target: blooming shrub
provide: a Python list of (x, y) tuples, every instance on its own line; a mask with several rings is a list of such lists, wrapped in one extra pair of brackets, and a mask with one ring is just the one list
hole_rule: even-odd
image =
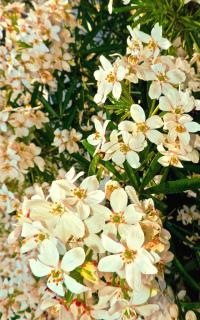
[(200, 128), (198, 112), (200, 108), (199, 91), (199, 40), (196, 32), (200, 10), (197, 1), (167, 0), (154, 2), (147, 0), (101, 1), (33, 0), (35, 1), (3, 2), (0, 6), (0, 212), (1, 217), (0, 232), (0, 315), (3, 320), (25, 319), (114, 320), (142, 319), (149, 320), (197, 320), (200, 314), (198, 273), (199, 267), (199, 198), (200, 182), (198, 165), (200, 142), (198, 132)]

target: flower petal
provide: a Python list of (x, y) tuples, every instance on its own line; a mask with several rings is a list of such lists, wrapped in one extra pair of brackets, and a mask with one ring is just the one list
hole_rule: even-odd
[(32, 273), (37, 277), (41, 277), (46, 276), (51, 272), (52, 268), (47, 266), (48, 265), (45, 265), (38, 260), (32, 259), (30, 259), (29, 262)]
[(138, 168), (140, 165), (140, 161), (139, 157), (137, 153), (133, 151), (130, 151), (128, 152), (126, 157), (128, 162), (132, 168)]
[(144, 234), (142, 229), (139, 223), (135, 224), (137, 225), (132, 225), (128, 235), (127, 236), (127, 241), (128, 247), (132, 249), (137, 251), (143, 245), (144, 241)]
[(123, 264), (123, 262), (120, 254), (115, 254), (117, 255), (113, 255), (107, 256), (103, 258), (99, 261), (98, 267), (99, 271), (104, 272), (117, 272), (122, 268)]
[(152, 99), (156, 99), (160, 97), (161, 93), (161, 86), (159, 82), (160, 81), (153, 81), (150, 86), (149, 91), (149, 97)]
[(77, 268), (78, 266), (82, 265), (85, 259), (85, 253), (83, 249), (84, 248), (79, 247), (75, 247), (77, 248), (74, 248), (65, 253), (65, 254), (63, 257), (61, 264), (61, 268), (66, 272), (70, 272)]
[(131, 116), (136, 123), (146, 122), (145, 121), (146, 117), (143, 109), (140, 105), (136, 104), (133, 104), (130, 109)]
[(146, 133), (146, 135), (150, 142), (151, 141), (153, 143), (155, 143), (157, 145), (161, 144), (163, 142), (164, 136), (162, 133), (157, 130), (148, 130)]
[(71, 292), (76, 294), (80, 294), (89, 290), (88, 289), (86, 286), (84, 286), (76, 281), (76, 280), (69, 276), (65, 274), (64, 275), (64, 281), (66, 285), (66, 286)]
[(112, 93), (114, 98), (117, 100), (119, 99), (121, 95), (122, 89), (120, 82), (115, 82), (113, 86)]
[(64, 290), (63, 287), (62, 282), (60, 282), (56, 283), (49, 280), (47, 282), (47, 287), (51, 290), (57, 294), (61, 296), (64, 296), (65, 292), (64, 294)]
[(142, 213), (135, 210), (135, 206), (132, 204), (130, 204), (126, 209), (124, 216), (126, 223), (130, 224), (134, 224), (138, 222), (142, 219)]
[(119, 213), (120, 212), (124, 211), (127, 205), (128, 199), (126, 192), (121, 188), (115, 190), (111, 193), (110, 202), (111, 206), (114, 211)]
[(163, 126), (163, 122), (161, 118), (162, 117), (160, 117), (156, 115), (154, 115), (147, 119), (146, 123), (150, 129), (155, 129), (159, 128)]
[(143, 316), (146, 317), (150, 316), (151, 314), (159, 310), (159, 305), (155, 304), (147, 304), (147, 305), (135, 307), (135, 309), (138, 314)]
[(57, 249), (54, 243), (51, 241), (47, 239), (45, 239), (42, 243), (40, 249), (40, 253), (38, 256), (39, 260), (43, 263), (52, 267), (56, 267), (58, 266), (59, 258), (59, 254)]
[(108, 71), (113, 69), (113, 67), (109, 60), (102, 55), (100, 57), (100, 61), (104, 69), (104, 70)]
[(103, 234), (102, 235), (102, 241), (103, 247), (104, 247), (106, 251), (113, 253), (119, 253), (124, 251), (124, 246), (120, 243), (113, 240), (107, 236)]

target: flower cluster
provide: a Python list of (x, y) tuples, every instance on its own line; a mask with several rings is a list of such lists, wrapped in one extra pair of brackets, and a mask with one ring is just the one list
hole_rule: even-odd
[(185, 205), (184, 204), (183, 208), (178, 211), (177, 220), (178, 221), (182, 221), (183, 225), (187, 225), (193, 223), (195, 220), (200, 226), (200, 213), (196, 205), (189, 207)]
[[(118, 57), (112, 65), (104, 56), (99, 57), (102, 65), (94, 74), (95, 78), (98, 82), (98, 89), (93, 101), (100, 104), (104, 103), (110, 93), (118, 102), (123, 92), (122, 87), (126, 82), (136, 84), (141, 80), (150, 82), (149, 91), (149, 97), (153, 100), (152, 107), (148, 116), (145, 114), (144, 107), (137, 103), (133, 103), (130, 107), (130, 115), (132, 119), (120, 122), (118, 126), (118, 130), (113, 130), (110, 134), (110, 141), (107, 142), (105, 134), (106, 134), (107, 120), (102, 127), (100, 122), (96, 120), (95, 125), (96, 133), (89, 136), (88, 141), (91, 145), (97, 146), (96, 151), (104, 153), (104, 160), (108, 160), (112, 159), (118, 166), (122, 166), (126, 159), (133, 169), (140, 167), (140, 159), (138, 153), (145, 149), (149, 140), (152, 143), (156, 144), (158, 150), (162, 155), (158, 161), (164, 166), (170, 166), (183, 167), (182, 160), (198, 163), (199, 159), (199, 155), (198, 150), (200, 146), (199, 136), (196, 134), (200, 129), (199, 123), (195, 122), (191, 114), (199, 110), (199, 101), (193, 97), (191, 91), (194, 87), (191, 83), (191, 78), (196, 81), (193, 68), (189, 65), (187, 61), (168, 55), (161, 55), (161, 50), (167, 50), (172, 44), (162, 36), (162, 27), (157, 23), (152, 30), (150, 35), (143, 32), (138, 29), (129, 29), (131, 35), (127, 41), (128, 45), (125, 57)], [(157, 100), (158, 106), (154, 107)]]
[[(20, 320), (32, 319), (34, 315), (38, 318), (44, 313), (38, 306), (40, 299), (44, 295), (46, 287), (41, 281), (38, 282), (31, 274), (28, 265), (28, 261), (26, 256), (20, 253), (20, 247), (19, 243), (8, 243), (8, 232), (11, 226), (15, 221), (15, 217), (7, 215), (5, 218), (5, 216), (1, 217), (0, 232), (1, 230), (0, 243), (1, 252), (0, 257), (0, 284), (1, 288), (0, 293), (0, 311), (1, 319), (4, 320), (12, 319), (17, 316)], [(1, 196), (5, 195), (11, 197), (14, 204), (14, 195), (10, 193), (7, 193), (4, 186), (1, 191)]]
[[(22, 240), (20, 252), (25, 253), (30, 265), (32, 272), (36, 277), (44, 278), (44, 282), (51, 293), (43, 298), (41, 306), (42, 310), (51, 306), (59, 305), (58, 311), (73, 319), (123, 319), (138, 319), (142, 316), (147, 317), (160, 309), (156, 303), (150, 303), (149, 299), (160, 291), (159, 285), (156, 279), (162, 279), (165, 264), (172, 259), (172, 254), (168, 251), (170, 234), (163, 228), (159, 212), (155, 207), (152, 198), (140, 201), (133, 187), (128, 186), (124, 189), (120, 184), (115, 181), (109, 180), (106, 184), (103, 192), (100, 187), (99, 182), (95, 176), (90, 176), (82, 180), (80, 184), (76, 181), (83, 175), (82, 171), (77, 176), (73, 167), (63, 179), (53, 181), (48, 191), (44, 192), (40, 187), (31, 199), (26, 198), (23, 202), (16, 226), (10, 237), (14, 242), (20, 236)], [(69, 300), (66, 304), (66, 293)]]
[(52, 90), (56, 90), (57, 84), (56, 79), (53, 75), (55, 70), (62, 71), (70, 71), (70, 65), (72, 60), (72, 56), (69, 52), (69, 46), (73, 41), (69, 28), (75, 24), (75, 20), (72, 14), (71, 6), (68, 3), (68, 1), (55, 0), (33, 2), (33, 6), (28, 9), (22, 2), (15, 2), (11, 4), (0, 6), (1, 30), (4, 30), (1, 33), (0, 56), (0, 72), (1, 76), (0, 83), (0, 87), (4, 91), (0, 94), (6, 93), (12, 101), (13, 101), (26, 90), (32, 91), (34, 83), (39, 83), (43, 85), (48, 85)]
[(61, 153), (66, 150), (71, 154), (71, 153), (78, 152), (79, 150), (79, 146), (77, 142), (78, 142), (81, 140), (82, 136), (82, 134), (78, 132), (73, 128), (70, 131), (66, 129), (63, 130), (57, 129), (54, 131), (54, 138), (53, 145), (59, 148), (59, 153)]
[[(35, 137), (33, 133), (34, 129), (41, 129), (49, 120), (45, 113), (38, 109), (34, 109), (29, 106), (26, 108), (22, 108), (16, 109), (10, 108), (6, 110), (2, 110), (0, 113), (1, 122), (0, 127), (1, 134), (0, 135), (0, 170), (1, 174), (0, 181), (2, 183), (12, 180), (24, 181), (24, 176), (27, 172), (28, 168), (33, 168), (36, 164), (40, 170), (43, 171), (45, 163), (43, 159), (40, 155), (42, 149), (30, 141)], [(26, 138), (27, 142), (23, 139)]]

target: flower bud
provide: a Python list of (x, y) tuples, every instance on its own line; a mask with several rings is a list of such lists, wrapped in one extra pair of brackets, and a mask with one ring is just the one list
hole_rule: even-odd
[(185, 320), (197, 320), (196, 314), (191, 310), (187, 311), (187, 312), (185, 316)]

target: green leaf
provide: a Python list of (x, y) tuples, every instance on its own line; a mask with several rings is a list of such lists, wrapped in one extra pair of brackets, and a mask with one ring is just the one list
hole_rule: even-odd
[(93, 156), (94, 152), (95, 152), (95, 148), (87, 142), (86, 138), (85, 140), (81, 141), (82, 144), (91, 156)]
[(92, 161), (91, 162), (90, 166), (89, 167), (88, 174), (89, 176), (94, 175), (96, 174), (97, 168), (98, 162), (99, 164), (100, 157), (99, 155), (95, 155)]
[(116, 169), (109, 161), (105, 161), (101, 160), (102, 165), (112, 173), (117, 178), (121, 181), (123, 181), (123, 177), (121, 175)]
[(151, 163), (142, 181), (141, 185), (141, 189), (143, 189), (155, 176), (159, 171), (161, 169), (161, 165), (158, 162), (158, 160), (160, 157), (161, 156), (159, 152), (154, 158)]
[(136, 172), (135, 171), (129, 164), (126, 160), (123, 165), (124, 165), (124, 168), (127, 174), (129, 180), (131, 184), (135, 189), (137, 192), (139, 188), (139, 179)]
[(57, 114), (46, 99), (43, 97), (41, 93), (38, 93), (38, 98), (44, 106), (48, 112), (54, 116), (54, 117), (59, 118), (59, 116)]
[(200, 188), (200, 178), (194, 178), (190, 179), (182, 179), (174, 181), (169, 181), (164, 183), (160, 183), (160, 184), (154, 187), (149, 188), (144, 191), (151, 194), (155, 193), (156, 194), (164, 193), (162, 194), (172, 194), (181, 193), (184, 191), (188, 190), (192, 190), (194, 191)]
[(200, 292), (200, 286), (186, 271), (184, 267), (176, 257), (174, 257), (174, 261), (173, 259), (175, 265), (180, 272), (184, 280), (188, 285), (189, 286), (194, 289)]
[(181, 306), (185, 308), (186, 309), (190, 310), (191, 309), (199, 309), (200, 307), (200, 302), (182, 302), (180, 301)]

